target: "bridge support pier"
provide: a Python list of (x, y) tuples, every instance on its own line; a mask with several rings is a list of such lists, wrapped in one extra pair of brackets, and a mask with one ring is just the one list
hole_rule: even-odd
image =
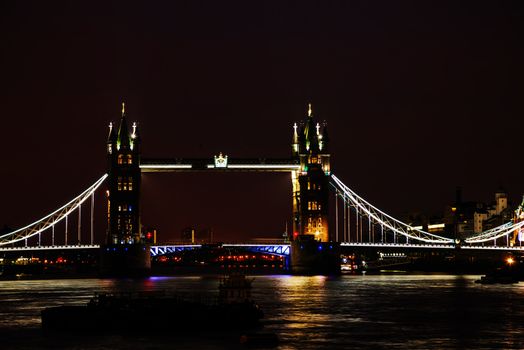
[(101, 246), (100, 251), (100, 260), (99, 271), (101, 276), (108, 277), (146, 277), (150, 275), (151, 269), (151, 261), (150, 246), (147, 244), (110, 244)]
[(329, 275), (340, 274), (340, 247), (339, 243), (333, 242), (320, 242), (314, 239), (314, 235), (299, 235), (295, 240), (291, 242), (290, 253), (291, 270), (293, 274), (313, 275), (317, 274), (324, 275)]

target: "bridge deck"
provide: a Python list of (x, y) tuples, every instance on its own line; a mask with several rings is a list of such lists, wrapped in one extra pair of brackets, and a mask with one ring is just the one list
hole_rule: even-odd
[[(455, 245), (431, 244), (381, 243), (369, 243), (347, 242), (342, 242), (340, 247), (358, 247), (381, 248), (421, 249), (451, 249), (480, 250), (515, 251), (520, 251), (524, 252), (524, 247), (520, 246), (491, 246), (463, 245), (457, 248)], [(290, 255), (290, 244), (274, 244), (270, 243), (264, 244), (247, 243), (229, 244), (224, 243), (219, 247), (228, 248), (237, 248), (280, 255)], [(57, 245), (55, 246), (39, 246), (17, 247), (5, 247), (0, 246), (0, 252), (27, 251), (53, 250), (76, 249), (98, 249), (101, 245)], [(155, 245), (151, 246), (151, 252), (153, 256), (168, 253), (184, 250), (202, 248), (202, 245), (186, 244), (180, 244), (176, 245)]]

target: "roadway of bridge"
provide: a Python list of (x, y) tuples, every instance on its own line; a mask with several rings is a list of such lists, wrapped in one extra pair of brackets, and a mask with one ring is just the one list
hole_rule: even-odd
[[(481, 246), (463, 245), (459, 246), (451, 245), (427, 244), (385, 243), (369, 243), (346, 242), (339, 244), (343, 247), (389, 248), (412, 249), (443, 249), (452, 250), (456, 249), (473, 250), (514, 251), (524, 251), (524, 247), (518, 246)], [(247, 243), (243, 244), (238, 244), (221, 244), (216, 247), (231, 248), (239, 248), (264, 253), (287, 256), (290, 254), (290, 244), (251, 244)], [(99, 249), (101, 245), (57, 245), (53, 246), (39, 246), (17, 247), (0, 247), (0, 252), (33, 251), (73, 250), (90, 249)], [(152, 256), (167, 254), (185, 250), (200, 249), (204, 245), (186, 244), (179, 244), (177, 245), (154, 245), (150, 247)]]

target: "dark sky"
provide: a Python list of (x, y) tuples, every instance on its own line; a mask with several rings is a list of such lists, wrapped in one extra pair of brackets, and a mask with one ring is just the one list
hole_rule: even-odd
[[(489, 201), (499, 186), (504, 186), (516, 202), (524, 191), (522, 178), (523, 56), (523, 10), (519, 1), (283, 1), (267, 2), (189, 1), (99, 2), (53, 2), (5, 0), (0, 5), (0, 104), (2, 165), (0, 169), (0, 222), (15, 227), (32, 222), (77, 195), (106, 171), (105, 145), (108, 121), (118, 121), (121, 101), (125, 99), (129, 118), (140, 122), (144, 157), (209, 157), (222, 151), (232, 157), (289, 157), (292, 123), (305, 117), (307, 102), (311, 102), (317, 117), (328, 121), (332, 145), (332, 171), (358, 193), (387, 212), (397, 215), (410, 211), (436, 212), (454, 199), (455, 186), (462, 186), (466, 199)], [(218, 240), (271, 235), (282, 232), (291, 212), (289, 175), (278, 174), (152, 174), (143, 176), (143, 223), (158, 227), (165, 239), (178, 237), (182, 226), (213, 227)], [(98, 213), (98, 235), (103, 234), (103, 205)]]

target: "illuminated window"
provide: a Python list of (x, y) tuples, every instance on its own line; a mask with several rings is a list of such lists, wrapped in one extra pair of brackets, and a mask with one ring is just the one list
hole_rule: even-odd
[(122, 185), (122, 178), (120, 175), (117, 179), (117, 189), (118, 191), (122, 191), (123, 186)]
[(118, 154), (118, 161), (117, 161), (119, 165), (126, 164), (132, 164), (132, 155), (129, 154), (125, 155), (120, 154), (119, 156)]
[(134, 178), (130, 177), (128, 179), (128, 190), (131, 191), (133, 190), (133, 179)]
[(316, 210), (320, 209), (319, 204), (315, 201), (309, 201), (308, 204), (308, 210)]

